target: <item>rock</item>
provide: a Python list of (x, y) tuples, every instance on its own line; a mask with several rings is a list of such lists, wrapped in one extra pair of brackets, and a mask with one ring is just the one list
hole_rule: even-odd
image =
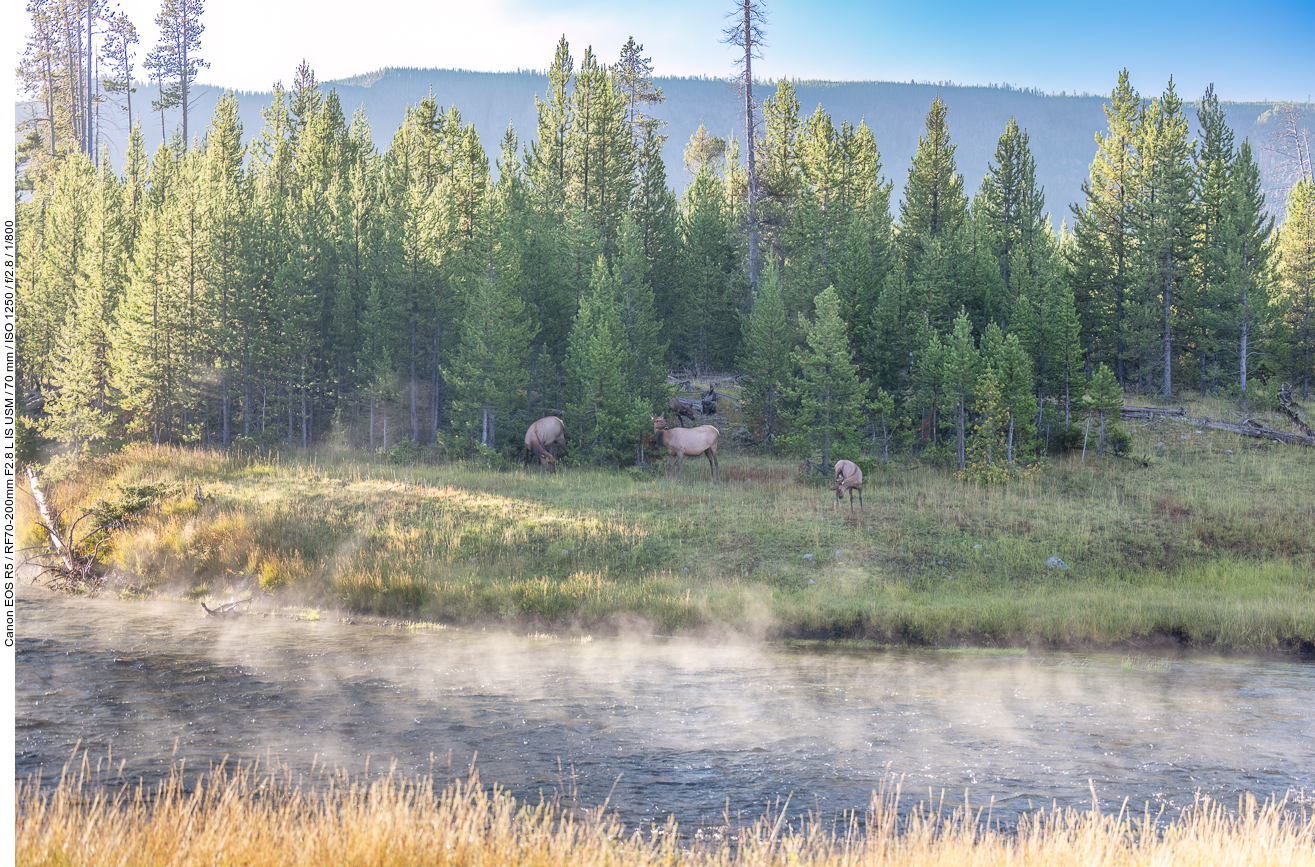
[(1055, 556), (1051, 556), (1046, 562), (1047, 568), (1057, 568), (1067, 570), (1071, 567), (1061, 559)]

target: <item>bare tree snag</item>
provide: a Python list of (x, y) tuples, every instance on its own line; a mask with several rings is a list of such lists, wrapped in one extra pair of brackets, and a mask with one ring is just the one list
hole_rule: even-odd
[[(28, 470), (29, 486), (39, 514), (42, 527), (46, 532), (58, 562), (54, 564), (43, 564), (42, 572), (51, 578), (48, 585), (53, 589), (68, 591), (99, 588), (104, 580), (97, 567), (101, 549), (110, 541), (105, 527), (99, 524), (81, 538), (77, 538), (78, 526), (84, 520), (95, 517), (91, 512), (83, 515), (65, 529), (63, 519), (63, 512), (55, 510), (42, 491), (36, 471)], [(85, 548), (98, 533), (102, 535), (88, 553)]]

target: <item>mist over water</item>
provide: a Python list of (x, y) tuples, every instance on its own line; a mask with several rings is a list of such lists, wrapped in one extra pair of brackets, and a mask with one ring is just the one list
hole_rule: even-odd
[(1136, 812), (1189, 805), (1197, 791), (1230, 805), (1244, 791), (1262, 797), (1315, 790), (1315, 665), (1219, 659), (1127, 660), (1121, 656), (1038, 656), (973, 653), (825, 651), (777, 646), (716, 645), (634, 638), (577, 644), (447, 630), (420, 631), (247, 616), (232, 620), (203, 619), (193, 604), (74, 599), (23, 586), (19, 593), (15, 757), (20, 780), (38, 772), (52, 783), (80, 741), (93, 761), (110, 753), (129, 779), (159, 780), (179, 760), (196, 772), (222, 760), (276, 759), (302, 772), (321, 765), (355, 774), (396, 769), (405, 776), (464, 777), (475, 760), (482, 780), (524, 798), (574, 794), (580, 807), (606, 805), (631, 827), (675, 816), (683, 825), (754, 819), (789, 800), (789, 815), (809, 812), (828, 819), (850, 809), (862, 813), (883, 781), (902, 778), (903, 809), (944, 793), (946, 805), (990, 805), (997, 820), (1053, 805), (1090, 808), (1093, 785), (1103, 810), (1116, 810), (1125, 798)]

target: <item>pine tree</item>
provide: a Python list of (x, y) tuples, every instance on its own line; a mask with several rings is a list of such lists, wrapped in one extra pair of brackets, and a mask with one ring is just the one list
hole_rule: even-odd
[(565, 420), (568, 437), (574, 437), (581, 454), (590, 454), (596, 461), (614, 465), (627, 461), (632, 454), (632, 444), (643, 430), (651, 406), (628, 389), (628, 382), (637, 360), (632, 348), (626, 345), (621, 314), (619, 279), (609, 271), (605, 257), (598, 256), (591, 281), (573, 325), (565, 364), (571, 400)]
[(239, 294), (244, 291), (248, 271), (245, 248), (250, 217), (248, 189), (243, 164), (245, 154), (236, 98), (230, 93), (221, 99), (205, 138), (203, 171), (205, 195), (203, 219), (204, 245), (202, 269), (202, 289), (207, 317), (204, 326), (208, 360), (216, 372), (220, 441), (226, 448), (233, 439), (232, 402), (240, 357), (236, 320)]
[(776, 440), (783, 431), (783, 403), (791, 378), (790, 352), (794, 345), (794, 332), (786, 313), (779, 269), (770, 261), (761, 276), (758, 300), (744, 325), (744, 354), (737, 362), (737, 369), (747, 376), (744, 391), (744, 417), (757, 444), (765, 444), (770, 453), (775, 453)]
[(586, 215), (607, 256), (613, 256), (622, 213), (629, 205), (634, 183), (635, 143), (632, 130), (627, 121), (628, 106), (619, 88), (620, 82), (601, 65), (587, 48), (576, 77), (572, 103), (572, 125), (567, 141), (570, 174), (567, 185), (568, 200)]
[(792, 83), (787, 79), (781, 79), (774, 95), (763, 102), (765, 129), (761, 147), (762, 159), (759, 175), (761, 200), (757, 205), (764, 256), (782, 262), (786, 254), (783, 235), (788, 228), (803, 182), (797, 149), (797, 140), (800, 130), (800, 105)]
[(1005, 336), (1000, 348), (990, 362), (994, 370), (1000, 393), (1000, 405), (1007, 414), (1006, 459), (1009, 464), (1015, 463), (1019, 444), (1031, 438), (1035, 431), (1032, 427), (1032, 422), (1039, 405), (1032, 393), (1035, 381), (1033, 366), (1017, 334), (1011, 333)]
[(800, 167), (808, 213), (806, 233), (792, 246), (792, 259), (801, 263), (809, 290), (806, 294), (810, 299), (835, 281), (835, 270), (841, 259), (845, 236), (853, 211), (853, 202), (845, 183), (846, 160), (842, 141), (827, 113), (820, 106), (804, 123), (797, 140)]
[(30, 379), (43, 394), (54, 381), (54, 364), (66, 342), (62, 330), (76, 304), (79, 286), (86, 278), (86, 238), (90, 219), (89, 206), (94, 194), (95, 176), (91, 161), (83, 154), (71, 154), (64, 160), (49, 196), (33, 203), (29, 212), (39, 225), (30, 229), (36, 246), (18, 260), (20, 275), (26, 285), (22, 296), (24, 324), (17, 337), (19, 355), (27, 363)]
[(409, 417), (408, 434), (414, 442), (420, 443), (421, 389), (429, 383), (437, 407), (444, 401), (439, 360), (442, 355), (450, 303), (445, 305), (438, 265), (442, 221), (436, 192), (443, 170), (444, 133), (433, 98), (427, 98), (413, 108), (396, 135), (385, 162), (389, 201), (392, 205), (390, 233), (395, 233), (398, 255), (396, 297), (402, 312), (402, 328), (396, 360), (402, 366)]
[(125, 260), (126, 234), (123, 218), (122, 186), (110, 167), (108, 159), (103, 159), (99, 177), (89, 194), (82, 269), (78, 275), (76, 293), (63, 330), (65, 336), (64, 349), (54, 368), (56, 391), (46, 408), (48, 414), (47, 433), (78, 448), (107, 435), (114, 421), (116, 410), (111, 367), (112, 323), (126, 283)]
[(513, 293), (517, 280), (516, 263), (494, 249), (485, 278), (473, 280), (469, 286), (460, 327), (460, 338), (450, 365), (444, 368), (444, 376), (453, 394), (450, 416), (454, 427), (471, 441), (490, 449), (498, 449), (499, 443), (495, 426), (500, 420), (505, 434), (500, 438), (507, 441), (513, 408), (522, 404), (528, 377), (527, 364), (535, 330), (526, 322), (524, 302)]
[(559, 222), (563, 219), (567, 193), (569, 149), (568, 138), (572, 128), (570, 88), (574, 64), (565, 35), (559, 39), (553, 62), (548, 70), (549, 88), (542, 102), (536, 93), (535, 100), (538, 122), (537, 137), (526, 153), (527, 176), (536, 195), (536, 204), (545, 214), (550, 214)]
[(1105, 108), (1108, 130), (1096, 136), (1098, 148), (1087, 180), (1082, 187), (1085, 204), (1073, 206), (1075, 243), (1070, 252), (1074, 289), (1083, 318), (1083, 330), (1093, 359), (1112, 363), (1119, 383), (1127, 382), (1125, 363), (1128, 353), (1128, 309), (1136, 276), (1136, 232), (1139, 186), (1137, 152), (1142, 101), (1130, 82), (1125, 68)]
[(1265, 352), (1260, 341), (1268, 330), (1273, 309), (1271, 302), (1273, 275), (1271, 266), (1273, 219), (1265, 215), (1265, 199), (1259, 169), (1254, 160), (1249, 143), (1244, 140), (1231, 167), (1221, 226), (1222, 266), (1214, 295), (1220, 341), (1238, 360), (1238, 386), (1245, 400), (1247, 392), (1251, 357)]
[(925, 120), (925, 135), (919, 137), (919, 143), (908, 174), (900, 209), (900, 237), (903, 259), (907, 268), (916, 269), (925, 258), (929, 246), (936, 240), (951, 236), (963, 228), (967, 216), (968, 202), (963, 190), (963, 180), (955, 165), (954, 154), (957, 146), (951, 142), (946, 117), (946, 108), (937, 95)]
[(105, 90), (110, 93), (120, 93), (124, 95), (125, 101), (124, 111), (128, 114), (126, 127), (130, 130), (134, 128), (131, 97), (136, 91), (133, 81), (135, 49), (140, 40), (136, 27), (124, 12), (120, 12), (111, 16), (109, 23), (109, 28), (102, 50), (111, 63), (109, 75), (104, 77), (102, 83)]
[[(1156, 301), (1160, 314), (1162, 392), (1166, 397), (1173, 394), (1174, 342), (1174, 324), (1181, 313), (1175, 300), (1180, 289), (1191, 274), (1193, 254), (1193, 228), (1196, 220), (1192, 165), (1196, 145), (1188, 140), (1189, 125), (1171, 79), (1165, 93), (1147, 108), (1138, 143), (1140, 164), (1139, 219), (1137, 226), (1141, 255), (1146, 258), (1144, 307)], [(1151, 369), (1157, 366), (1146, 359), (1145, 366)]]
[(1287, 368), (1294, 381), (1300, 383), (1303, 399), (1309, 399), (1315, 371), (1315, 185), (1308, 181), (1299, 181), (1288, 194), (1286, 218), (1280, 232), (1282, 291), (1284, 298), (1285, 320), (1291, 336)]
[(863, 396), (867, 389), (854, 364), (838, 297), (834, 289), (829, 287), (815, 299), (816, 318), (812, 322), (800, 314), (798, 327), (804, 339), (790, 355), (797, 372), (788, 392), (790, 398), (789, 435), (782, 440), (793, 450), (810, 453), (820, 451), (822, 473), (830, 473), (832, 455), (837, 451), (856, 452), (863, 425)]
[(967, 431), (968, 411), (972, 403), (975, 388), (982, 364), (980, 355), (972, 337), (972, 327), (966, 312), (961, 311), (955, 321), (953, 330), (944, 346), (943, 368), (942, 379), (944, 386), (943, 408), (950, 410), (954, 420), (957, 442), (956, 456), (959, 470), (965, 470), (967, 454)]
[(662, 122), (644, 114), (644, 108), (665, 102), (661, 87), (654, 86), (651, 58), (643, 56), (644, 47), (631, 37), (623, 47), (617, 64), (613, 69), (613, 75), (617, 86), (624, 99), (626, 121), (637, 148), (648, 133), (655, 133)]
[[(678, 235), (680, 218), (678, 200), (667, 184), (666, 168), (661, 156), (663, 138), (651, 129), (645, 129), (638, 153), (635, 195), (631, 207), (645, 261), (645, 282), (652, 288), (654, 315), (665, 322), (673, 321), (673, 309), (679, 289), (679, 266), (681, 251)], [(672, 348), (668, 342), (668, 357)]]
[[(997, 144), (994, 164), (990, 164), (973, 209), (974, 216), (980, 220), (989, 237), (990, 250), (997, 264), (1006, 295), (1001, 304), (992, 306), (993, 318), (1000, 322), (1022, 279), (1035, 276), (1034, 247), (1045, 234), (1044, 190), (1036, 184), (1036, 164), (1030, 150), (1027, 132), (1019, 129), (1016, 120), (1011, 117)], [(1013, 273), (1017, 255), (1027, 270), (1022, 275)]]
[(1104, 457), (1107, 435), (1106, 416), (1112, 413), (1117, 414), (1122, 405), (1123, 391), (1119, 386), (1113, 372), (1102, 363), (1085, 389), (1082, 401), (1088, 412), (1096, 414), (1099, 419), (1099, 444), (1098, 457)]
[(677, 337), (675, 356), (692, 364), (696, 370), (718, 369), (731, 363), (739, 352), (739, 320), (732, 276), (737, 269), (738, 261), (731, 243), (723, 189), (710, 168), (704, 168), (686, 189), (682, 204), (681, 225), (684, 247), (682, 300), (673, 310), (673, 332)]
[(647, 406), (658, 407), (664, 405), (669, 392), (666, 386), (668, 342), (664, 339), (663, 322), (657, 317), (654, 293), (648, 278), (649, 266), (643, 247), (638, 226), (633, 217), (626, 215), (622, 220), (618, 242), (619, 254), (613, 268), (617, 283), (617, 303), (620, 309), (622, 339), (632, 354), (633, 361), (630, 368), (627, 389)]
[(209, 67), (209, 63), (199, 56), (200, 38), (205, 28), (200, 19), (204, 11), (204, 0), (163, 0), (160, 12), (156, 16), (155, 22), (160, 31), (160, 40), (146, 58), (145, 67), (151, 74), (152, 79), (161, 83), (161, 97), (156, 106), (162, 112), (167, 109), (177, 108), (181, 111), (183, 148), (187, 147), (189, 136), (190, 89), (201, 68)]
[(919, 329), (909, 297), (909, 288), (903, 274), (893, 274), (882, 286), (867, 329), (859, 334), (857, 356), (870, 367), (873, 384), (895, 393), (902, 393), (908, 384), (911, 373), (911, 362)]
[(159, 443), (183, 441), (188, 436), (185, 419), (191, 404), (195, 372), (187, 352), (191, 339), (185, 278), (177, 244), (179, 210), (171, 192), (179, 183), (180, 165), (175, 153), (162, 144), (152, 161), (149, 188), (150, 196), (131, 264), (125, 297), (117, 315), (112, 368), (127, 418), (128, 432)]
[(1233, 133), (1211, 83), (1198, 106), (1197, 116), (1201, 131), (1200, 146), (1197, 150), (1195, 168), (1196, 199), (1198, 204), (1196, 229), (1197, 267), (1193, 282), (1194, 296), (1183, 301), (1192, 312), (1193, 332), (1188, 339), (1196, 345), (1201, 389), (1203, 393), (1216, 387), (1221, 346), (1218, 337), (1216, 298), (1224, 267), (1224, 214), (1229, 185), (1229, 169), (1236, 158)]

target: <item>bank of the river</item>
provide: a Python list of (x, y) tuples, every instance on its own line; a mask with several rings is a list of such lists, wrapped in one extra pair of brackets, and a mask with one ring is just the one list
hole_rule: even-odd
[[(474, 465), (394, 465), (345, 452), (296, 453), (268, 460), (181, 449), (144, 447), (85, 463), (48, 484), (70, 517), (137, 485), (156, 485), (164, 493), (150, 512), (116, 532), (109, 561), (141, 588), (221, 600), (263, 589), (284, 605), (305, 604), (363, 615), (470, 625), (492, 621), (512, 629), (602, 633), (632, 628), (661, 633), (726, 631), (753, 638), (855, 639), (898, 644), (1154, 650), (1177, 647), (1264, 654), (1315, 651), (1315, 453), (1160, 422), (1132, 426), (1134, 460), (1060, 456), (1032, 477), (995, 489), (964, 484), (943, 469), (899, 463), (866, 479), (863, 512), (835, 511), (829, 488), (800, 478), (796, 462), (734, 453), (722, 454), (720, 484), (711, 483), (706, 463), (687, 462), (681, 483), (656, 473), (577, 468), (549, 476), (537, 468), (493, 470)], [(1047, 565), (1054, 556), (1070, 568)]]
[(875, 794), (867, 813), (833, 823), (819, 820), (800, 826), (769, 816), (747, 827), (724, 826), (690, 831), (673, 823), (628, 830), (601, 810), (579, 813), (560, 803), (525, 804), (478, 784), (455, 783), (438, 792), (433, 780), (390, 777), (374, 782), (325, 773), (310, 785), (289, 775), (247, 770), (209, 777), (189, 788), (181, 774), (154, 789), (106, 790), (86, 782), (90, 774), (75, 767), (57, 785), (43, 791), (30, 783), (19, 785), (15, 856), (18, 865), (100, 865), (110, 863), (167, 863), (185, 867), (225, 863), (253, 865), (500, 865), (504, 867), (562, 864), (632, 867), (734, 864), (756, 867), (831, 865), (1018, 865), (1162, 865), (1310, 864), (1315, 855), (1315, 819), (1282, 800), (1259, 803), (1247, 796), (1234, 806), (1203, 799), (1175, 816), (1121, 812), (1040, 810), (1011, 832), (994, 827), (989, 814), (940, 802), (901, 817), (897, 791)]

